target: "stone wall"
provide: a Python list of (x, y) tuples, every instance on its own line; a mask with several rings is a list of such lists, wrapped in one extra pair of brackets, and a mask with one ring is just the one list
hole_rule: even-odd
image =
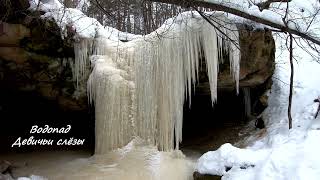
[(60, 30), (58, 26), (51, 20), (41, 20), (38, 15), (28, 15), (19, 20), (13, 22), (20, 22), (19, 24), (4, 22), (0, 22), (0, 32), (3, 32), (0, 36), (0, 83), (2, 87), (16, 91), (30, 91), (35, 92), (46, 99), (58, 103), (61, 108), (65, 110), (85, 110), (87, 107), (87, 100), (85, 92), (76, 92), (75, 83), (73, 79), (71, 65), (73, 62), (74, 53), (73, 49), (72, 38), (61, 39)]
[[(264, 89), (267, 89), (271, 87), (271, 83), (267, 83), (274, 72), (275, 64), (275, 44), (274, 40), (272, 36), (272, 32), (266, 29), (258, 29), (254, 30), (252, 27), (244, 25), (239, 26), (241, 55), (239, 82), (240, 88), (247, 87), (256, 87), (260, 86), (264, 84), (268, 86)], [(224, 64), (220, 64), (219, 69), (218, 84), (218, 88), (222, 89), (226, 89), (230, 90), (235, 89), (235, 83), (231, 75), (229, 66), (229, 62), (224, 62)], [(210, 95), (210, 88), (206, 71), (205, 65), (200, 72), (200, 81), (197, 87), (197, 91), (201, 94), (206, 95)]]

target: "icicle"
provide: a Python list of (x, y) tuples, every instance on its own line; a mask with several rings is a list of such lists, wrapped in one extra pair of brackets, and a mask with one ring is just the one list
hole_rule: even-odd
[(215, 29), (208, 23), (204, 23), (202, 38), (203, 45), (205, 58), (207, 66), (207, 70), (209, 81), (211, 94), (211, 98), (212, 104), (216, 102), (217, 96), (217, 86), (218, 66), (218, 54), (220, 47), (219, 49), (218, 42), (218, 35)]
[(88, 70), (87, 70), (89, 63), (89, 57), (92, 53), (91, 54), (92, 43), (92, 39), (80, 39), (79, 42), (75, 43), (74, 44), (75, 60), (74, 67), (74, 71), (75, 79), (78, 87), (80, 81), (84, 80), (86, 78)]
[(72, 64), (73, 72), (73, 76), (76, 82), (78, 88), (79, 84), (84, 81), (87, 80), (89, 73), (90, 68), (89, 63), (90, 65), (89, 57), (92, 55), (105, 55), (106, 53), (107, 48), (106, 43), (106, 39), (102, 38), (81, 38), (80, 37), (79, 42), (74, 43), (75, 61), (73, 65)]
[(230, 62), (230, 70), (232, 77), (233, 77), (236, 84), (236, 90), (238, 95), (239, 93), (239, 81), (240, 63), (240, 56), (241, 58), (239, 43), (239, 33), (236, 27), (231, 25), (230, 24), (226, 24), (227, 28), (231, 30), (227, 31), (226, 32), (226, 33), (230, 39), (232, 39), (234, 42), (227, 41), (229, 49), (228, 50), (230, 58), (229, 60)]

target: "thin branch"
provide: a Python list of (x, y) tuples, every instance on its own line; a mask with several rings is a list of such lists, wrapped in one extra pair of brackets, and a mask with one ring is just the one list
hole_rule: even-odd
[(314, 100), (314, 102), (318, 102), (319, 103), (316, 114), (315, 114), (314, 118), (316, 119), (320, 110), (320, 97), (318, 97), (318, 98)]
[(291, 0), (266, 0), (268, 1), (261, 2), (255, 5), (258, 6), (260, 11), (262, 11), (266, 9), (270, 9), (269, 8), (272, 3), (281, 2), (291, 2)]
[(201, 12), (196, 8), (193, 7), (195, 10), (196, 11), (200, 14), (200, 16), (204, 19), (217, 30), (224, 36), (232, 43), (240, 50), (240, 48), (236, 42), (233, 41), (236, 41), (232, 39), (219, 28), (211, 21)]

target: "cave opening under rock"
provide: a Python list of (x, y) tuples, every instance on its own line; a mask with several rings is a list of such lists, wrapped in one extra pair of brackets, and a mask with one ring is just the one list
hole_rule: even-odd
[(196, 88), (191, 99), (191, 104), (190, 108), (187, 100), (184, 105), (183, 134), (183, 139), (181, 146), (182, 151), (195, 151), (199, 153), (203, 153), (209, 150), (215, 150), (225, 143), (235, 143), (243, 138), (245, 132), (245, 128), (249, 121), (252, 120), (257, 111), (261, 111), (263, 108), (259, 107), (259, 102), (257, 96), (259, 92), (257, 88), (251, 89), (247, 95), (251, 98), (246, 100), (245, 101), (246, 93), (245, 91), (251, 88), (241, 88), (239, 94), (237, 94), (235, 89), (231, 88), (219, 88), (217, 102), (212, 106), (210, 95), (201, 88), (197, 87)]
[[(46, 99), (32, 92), (26, 92), (15, 90), (11, 88), (2, 88), (0, 95), (0, 117), (1, 121), (0, 132), (0, 140), (2, 145), (1, 152), (9, 151), (20, 152), (39, 150), (84, 150), (94, 153), (94, 131), (95, 121), (93, 108), (89, 108), (83, 111), (70, 111), (64, 110), (53, 100)], [(250, 87), (250, 94), (251, 118), (246, 115), (244, 92), (244, 87), (240, 88), (239, 95), (234, 88), (218, 88), (218, 100), (212, 107), (209, 86), (202, 82), (197, 85), (191, 99), (191, 105), (189, 108), (189, 102), (185, 101), (183, 120), (183, 140), (180, 146), (182, 150), (191, 150), (202, 153), (219, 148), (223, 144), (228, 142), (235, 143), (243, 138), (241, 131), (244, 129), (248, 121), (262, 112), (265, 107), (261, 103), (260, 99), (262, 95), (266, 90), (270, 81), (255, 87)], [(52, 138), (56, 139), (73, 137), (86, 139), (84, 146), (67, 146), (63, 147), (55, 146), (28, 146), (11, 148), (12, 143), (19, 137), (26, 138), (32, 136), (39, 138)], [(47, 124), (53, 127), (64, 127), (69, 124), (73, 125), (70, 133), (56, 136), (52, 136), (52, 134), (29, 134), (30, 128), (34, 125), (43, 126)]]
[[(39, 150), (85, 150), (94, 153), (94, 117), (93, 108), (88, 109), (92, 111), (66, 111), (60, 108), (55, 102), (43, 98), (32, 92), (23, 92), (10, 89), (2, 89), (0, 95), (1, 103), (0, 118), (2, 121), (0, 135), (0, 140), (2, 145), (1, 152), (11, 151), (20, 152)], [(239, 140), (239, 134), (248, 121), (245, 105), (243, 87), (237, 95), (235, 88), (218, 88), (218, 100), (212, 107), (210, 92), (197, 87), (191, 98), (191, 105), (189, 108), (189, 102), (185, 101), (183, 120), (183, 140), (180, 146), (182, 150), (190, 149), (202, 153), (207, 151), (216, 149), (221, 145), (228, 142), (233, 143)], [(19, 137), (26, 138), (32, 136), (39, 138), (52, 138), (56, 140), (69, 137), (82, 138), (86, 139), (84, 146), (67, 146), (63, 147), (55, 146), (27, 146), (20, 148), (11, 148), (12, 143)], [(69, 124), (72, 125), (72, 130), (67, 134), (58, 135), (53, 137), (51, 134), (30, 134), (29, 131), (33, 125), (43, 126), (47, 124), (51, 127), (65, 127)], [(257, 103), (262, 91), (258, 88), (251, 88), (251, 99), (250, 106), (252, 106), (252, 115), (263, 109), (261, 104)]]

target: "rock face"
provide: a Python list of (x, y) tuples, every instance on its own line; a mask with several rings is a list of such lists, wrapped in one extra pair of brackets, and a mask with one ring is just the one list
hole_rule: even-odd
[(16, 20), (12, 22), (17, 22), (20, 24), (0, 22), (0, 32), (3, 32), (0, 36), (0, 82), (1, 86), (9, 90), (20, 91), (27, 91), (34, 92), (45, 99), (58, 103), (63, 110), (84, 110), (88, 107), (85, 92), (77, 92), (75, 88), (75, 82), (72, 75), (71, 63), (73, 63), (74, 52), (71, 40), (67, 38), (62, 41), (60, 34), (60, 30), (56, 24), (48, 20), (42, 20), (37, 16), (26, 16), (21, 19)]
[(275, 66), (275, 43), (271, 31), (267, 30), (253, 30), (245, 26), (240, 32), (240, 44), (242, 55), (241, 53), (240, 76), (240, 87), (251, 87), (263, 84), (268, 79), (272, 76)]
[[(255, 30), (248, 26), (244, 25), (239, 26), (241, 57), (240, 67), (239, 84), (240, 88), (247, 87), (256, 87), (265, 84), (269, 80), (272, 75), (274, 71), (275, 63), (275, 43), (271, 31), (259, 29)], [(230, 74), (229, 62), (225, 62), (219, 66), (218, 87), (221, 89), (235, 89), (235, 83)], [(200, 81), (197, 87), (197, 91), (201, 94), (206, 95), (210, 95), (210, 88), (206, 72), (206, 68), (202, 68), (200, 72)], [(270, 88), (272, 84), (267, 83), (266, 89)]]
[[(48, 100), (58, 103), (61, 108), (67, 110), (84, 110), (88, 108), (86, 95), (85, 91), (77, 92), (75, 86), (75, 82), (72, 76), (72, 70), (70, 64), (72, 64), (74, 55), (72, 42), (72, 38), (61, 39), (60, 30), (54, 22), (49, 20), (43, 20), (39, 18), (40, 12), (35, 12), (31, 15), (24, 15), (31, 13), (17, 14), (10, 12), (6, 22), (0, 22), (0, 86), (20, 91), (31, 91)], [(275, 47), (271, 32), (267, 30), (254, 30), (242, 25), (240, 33), (241, 61), (240, 82), (240, 87), (255, 87), (263, 85), (266, 90), (268, 87), (268, 81), (273, 73), (274, 67), (274, 59)], [(229, 66), (227, 62), (220, 65), (219, 70), (218, 84), (219, 88), (233, 89), (235, 84), (230, 75)], [(200, 74), (200, 81), (197, 88), (200, 93), (206, 94), (210, 94), (208, 81), (204, 67)], [(27, 12), (27, 0), (18, 0), (16, 6)], [(85, 90), (85, 85), (81, 88)]]

